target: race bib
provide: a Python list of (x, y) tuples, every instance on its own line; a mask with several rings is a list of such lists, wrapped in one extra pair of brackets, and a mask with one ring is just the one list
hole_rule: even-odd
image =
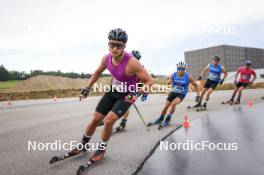
[(217, 79), (218, 77), (218, 75), (212, 72), (209, 73), (209, 78), (213, 79)]
[(250, 76), (249, 78), (249, 75), (244, 74), (240, 77), (244, 80), (249, 80)]
[(184, 87), (178, 86), (175, 85), (173, 88), (173, 92), (179, 93), (183, 93), (184, 91)]

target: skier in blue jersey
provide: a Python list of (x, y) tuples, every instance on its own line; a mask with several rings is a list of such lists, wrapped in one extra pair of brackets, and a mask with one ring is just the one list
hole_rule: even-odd
[[(149, 124), (149, 126), (152, 125), (157, 125), (168, 126), (172, 117), (173, 113), (175, 112), (176, 106), (182, 102), (186, 95), (188, 91), (189, 83), (191, 83), (196, 89), (197, 94), (196, 99), (196, 101), (198, 101), (199, 95), (198, 87), (194, 79), (193, 78), (186, 70), (187, 65), (183, 62), (179, 62), (177, 65), (177, 72), (175, 72), (170, 76), (168, 81), (167, 84), (172, 86), (172, 90), (169, 94), (166, 102), (159, 118), (155, 120), (155, 122)], [(167, 112), (169, 108), (169, 112), (167, 114)]]
[[(206, 98), (205, 101), (202, 106), (205, 110), (206, 109), (207, 103), (209, 100), (210, 95), (217, 86), (218, 84), (222, 85), (224, 81), (228, 74), (227, 73), (226, 69), (219, 63), (220, 61), (220, 57), (218, 56), (213, 56), (212, 61), (212, 63), (210, 63), (202, 70), (201, 74), (198, 79), (198, 80), (202, 80), (202, 78), (207, 70), (208, 72), (208, 76), (201, 94), (201, 97), (199, 101), (194, 107), (199, 107), (201, 106), (204, 95), (206, 94)], [(224, 75), (222, 79), (221, 80), (221, 76), (222, 72)]]

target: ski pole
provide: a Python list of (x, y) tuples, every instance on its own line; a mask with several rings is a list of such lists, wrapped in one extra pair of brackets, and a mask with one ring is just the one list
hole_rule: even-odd
[(149, 130), (150, 132), (150, 130), (147, 125), (141, 114), (138, 109), (136, 105), (133, 103), (133, 105), (141, 119), (145, 126), (148, 132)]

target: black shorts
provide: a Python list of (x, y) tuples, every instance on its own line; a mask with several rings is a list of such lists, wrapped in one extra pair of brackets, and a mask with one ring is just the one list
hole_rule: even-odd
[(209, 79), (208, 78), (204, 85), (204, 88), (210, 89), (209, 88), (215, 89), (217, 86), (219, 82), (217, 81), (213, 81)]
[(170, 92), (167, 98), (167, 101), (171, 102), (176, 98), (180, 98), (182, 101), (185, 97), (185, 95), (183, 94)]
[(237, 89), (238, 88), (242, 86), (245, 88), (247, 87), (249, 83), (242, 82), (238, 82), (236, 85)]
[(109, 90), (111, 91), (105, 93), (98, 104), (95, 111), (104, 115), (105, 116), (111, 111), (118, 115), (119, 119), (120, 118), (125, 114), (132, 104), (127, 102), (125, 102), (125, 97), (130, 93), (128, 93), (112, 92), (112, 90)]

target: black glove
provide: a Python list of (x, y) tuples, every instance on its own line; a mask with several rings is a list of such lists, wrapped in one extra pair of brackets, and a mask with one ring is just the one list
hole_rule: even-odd
[(199, 75), (198, 80), (202, 80), (202, 76), (200, 76)]
[(221, 86), (223, 84), (224, 80), (225, 79), (221, 79), (219, 83)]
[(201, 97), (197, 95), (195, 99), (196, 102), (199, 102), (201, 98)]
[(86, 98), (89, 94), (90, 89), (87, 87), (83, 89), (82, 89), (81, 93), (82, 97)]

